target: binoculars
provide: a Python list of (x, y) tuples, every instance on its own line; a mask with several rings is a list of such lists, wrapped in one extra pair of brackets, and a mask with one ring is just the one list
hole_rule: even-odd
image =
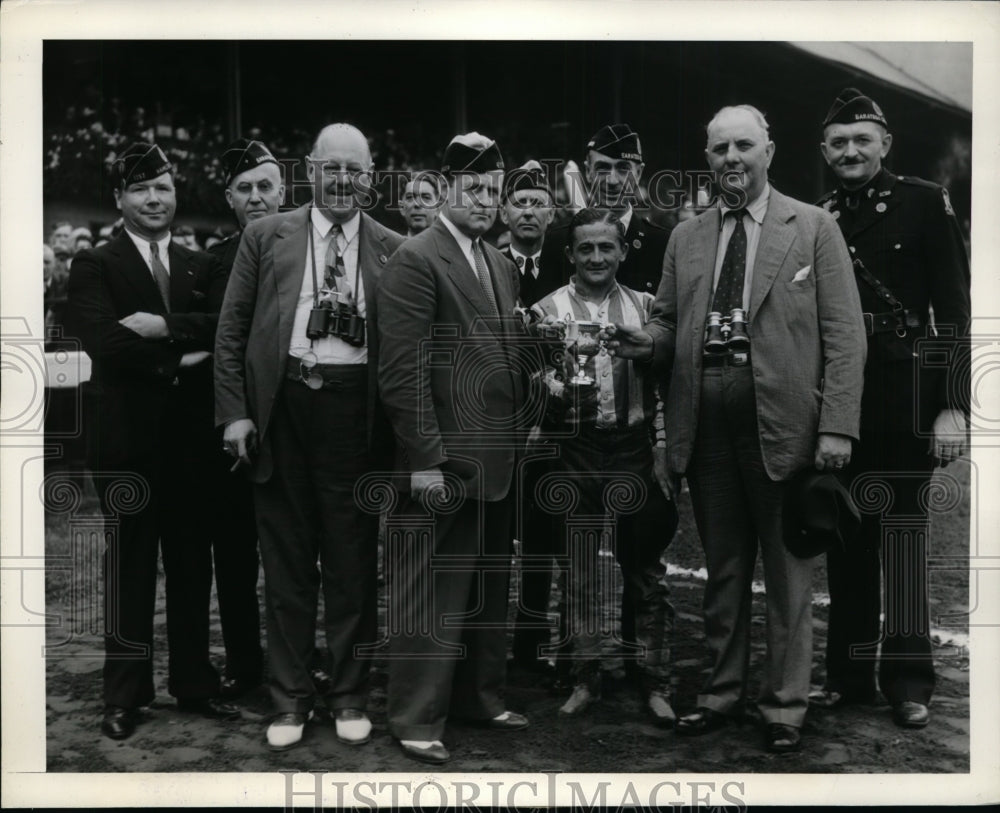
[(314, 340), (334, 335), (354, 347), (364, 347), (366, 342), (366, 321), (358, 312), (356, 305), (328, 300), (324, 300), (311, 309), (306, 328), (307, 339)]
[(750, 346), (750, 338), (747, 332), (745, 311), (736, 307), (724, 318), (720, 312), (713, 311), (708, 314), (707, 334), (705, 342), (705, 352), (711, 354), (720, 354), (734, 351), (739, 352), (749, 350)]

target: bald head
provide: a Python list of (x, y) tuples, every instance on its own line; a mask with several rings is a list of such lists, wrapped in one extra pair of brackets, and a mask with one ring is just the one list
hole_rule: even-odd
[(342, 224), (353, 218), (359, 207), (364, 208), (372, 204), (371, 177), (372, 159), (367, 140), (361, 131), (351, 125), (339, 123), (325, 126), (316, 138), (309, 159), (309, 175), (314, 187), (314, 203), (329, 220)]

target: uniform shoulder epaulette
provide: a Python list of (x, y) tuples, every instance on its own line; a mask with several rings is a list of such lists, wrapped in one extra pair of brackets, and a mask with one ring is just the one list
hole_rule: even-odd
[(897, 181), (906, 184), (935, 190), (943, 188), (939, 184), (914, 176), (901, 176), (896, 176)]
[(818, 199), (814, 205), (818, 207), (824, 207), (828, 202), (833, 200), (836, 196), (836, 190), (831, 190)]
[(665, 233), (667, 229), (651, 220), (647, 215), (639, 215), (640, 220), (644, 226), (651, 230)]

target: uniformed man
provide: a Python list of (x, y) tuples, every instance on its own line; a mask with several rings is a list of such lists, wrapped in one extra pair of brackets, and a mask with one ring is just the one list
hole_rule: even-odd
[[(588, 142), (584, 173), (587, 185), (590, 206), (613, 210), (625, 226), (628, 254), (618, 271), (617, 282), (634, 290), (655, 295), (661, 277), (663, 260), (669, 233), (635, 211), (634, 206), (640, 200), (639, 185), (644, 166), (638, 134), (629, 125), (619, 123), (602, 127)], [(561, 283), (565, 284), (573, 272), (565, 255), (568, 227), (551, 229), (546, 238), (542, 254), (543, 267), (552, 263), (559, 264), (563, 271)]]
[[(809, 696), (813, 706), (830, 708), (849, 703), (867, 703), (875, 699), (875, 662), (880, 635), (879, 611), (884, 605), (878, 685), (892, 707), (895, 722), (902, 727), (924, 727), (929, 720), (928, 705), (935, 682), (929, 634), (926, 573), (927, 507), (924, 495), (936, 461), (945, 465), (965, 452), (967, 424), (970, 299), (970, 272), (962, 235), (946, 190), (925, 180), (894, 175), (881, 165), (893, 144), (886, 119), (878, 104), (855, 88), (847, 88), (837, 98), (823, 123), (822, 154), (840, 184), (819, 203), (836, 217), (853, 259), (868, 339), (859, 446), (845, 473), (858, 493), (875, 481), (891, 489), (891, 514), (906, 518), (906, 533), (885, 534), (882, 515), (864, 511), (859, 545), (827, 555), (830, 601), (825, 687)], [(951, 372), (921, 364), (918, 338), (936, 334)], [(886, 586), (884, 604), (880, 605), (880, 551)]]
[[(218, 453), (216, 467), (219, 510), (214, 514), (213, 549), (220, 618), (226, 651), (226, 667), (220, 690), (225, 697), (238, 698), (261, 683), (263, 669), (263, 654), (260, 638), (260, 615), (257, 591), (259, 568), (256, 528), (251, 484), (241, 475), (230, 472), (232, 460), (225, 453)], [(276, 213), (284, 200), (281, 166), (262, 142), (240, 138), (228, 146), (221, 159), (225, 173), (226, 199), (236, 218), (239, 230), (224, 241), (215, 244), (207, 251), (218, 258), (228, 276), (232, 269), (243, 230), (248, 222)]]
[(518, 269), (517, 284), (521, 304), (527, 307), (562, 285), (562, 264), (553, 264), (543, 268), (541, 256), (545, 236), (554, 216), (553, 197), (541, 165), (533, 159), (507, 175), (505, 180), (502, 204), (499, 211), (500, 218), (510, 231), (510, 244), (502, 252), (514, 262)]

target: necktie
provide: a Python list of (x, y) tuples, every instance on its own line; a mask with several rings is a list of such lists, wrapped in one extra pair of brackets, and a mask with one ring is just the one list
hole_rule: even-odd
[(526, 257), (524, 265), (525, 275), (528, 276), (534, 277), (534, 273), (535, 263), (532, 257)]
[(169, 274), (159, 256), (159, 248), (157, 242), (150, 242), (151, 264), (153, 276), (165, 308), (168, 313), (170, 312), (170, 287)]
[(472, 252), (478, 279), (485, 295), (490, 305), (492, 314), (499, 317), (499, 313), (492, 284), (490, 273), (488, 269), (479, 239), (472, 242)]
[(713, 302), (712, 310), (728, 316), (733, 308), (742, 308), (747, 254), (747, 238), (743, 221), (744, 209), (729, 211), (726, 216), (735, 217), (736, 225), (727, 246)]
[(343, 233), (340, 225), (335, 223), (330, 232), (330, 239), (325, 261), (326, 269), (324, 281), (327, 288), (343, 293), (350, 293), (350, 288), (347, 280), (345, 263), (340, 246), (340, 237)]

